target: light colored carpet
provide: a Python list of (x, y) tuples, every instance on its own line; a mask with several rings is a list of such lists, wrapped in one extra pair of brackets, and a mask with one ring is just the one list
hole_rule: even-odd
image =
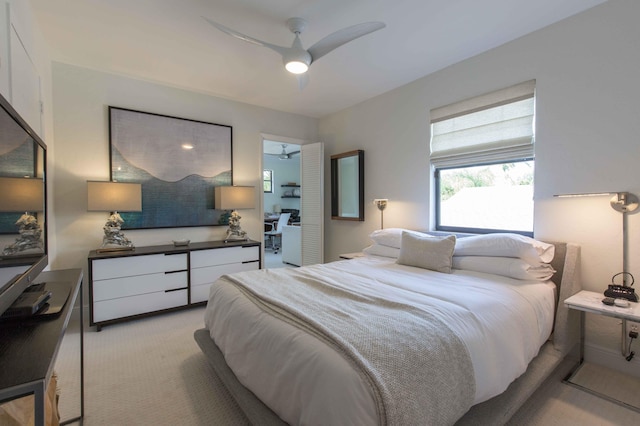
[[(247, 420), (217, 378), (193, 338), (193, 332), (203, 326), (204, 308), (196, 308), (105, 327), (99, 333), (87, 327), (85, 331), (85, 425), (248, 425)], [(560, 377), (551, 377), (510, 421), (509, 425), (581, 425), (640, 425), (640, 413), (617, 405), (562, 383)], [(56, 365), (61, 391), (60, 409), (63, 419), (73, 417), (79, 413), (78, 392), (78, 334), (76, 329), (69, 328)], [(584, 367), (580, 373), (592, 384), (612, 382), (612, 389), (619, 391), (624, 386), (623, 394), (640, 394), (640, 383), (599, 368)]]

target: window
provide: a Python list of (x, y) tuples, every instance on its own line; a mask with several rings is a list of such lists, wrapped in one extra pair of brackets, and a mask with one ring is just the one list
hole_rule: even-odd
[(263, 170), (263, 189), (264, 193), (273, 193), (273, 170)]
[(533, 212), (534, 140), (535, 80), (432, 110), (431, 115), (431, 163), (434, 170), (435, 186), (436, 230), (442, 231), (484, 233), (497, 232), (512, 232), (533, 235)]

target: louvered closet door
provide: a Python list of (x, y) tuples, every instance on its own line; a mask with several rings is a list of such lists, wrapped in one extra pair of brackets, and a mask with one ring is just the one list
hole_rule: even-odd
[(307, 265), (323, 263), (324, 251), (324, 145), (320, 143), (301, 145), (301, 227), (302, 266)]

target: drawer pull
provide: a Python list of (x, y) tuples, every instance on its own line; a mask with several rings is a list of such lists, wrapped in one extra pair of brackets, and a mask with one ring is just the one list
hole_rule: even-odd
[(256, 259), (257, 260), (243, 261), (242, 260), (242, 264), (246, 264), (258, 262), (260, 261)]
[(187, 272), (187, 269), (183, 269), (183, 270), (165, 271), (164, 274), (171, 274), (178, 273)]
[(183, 288), (178, 288), (165, 290), (165, 293), (173, 292), (178, 291), (187, 290), (187, 287), (181, 287)]
[(180, 252), (176, 252), (164, 253), (165, 257), (166, 256), (183, 255), (186, 254), (186, 251), (182, 251)]

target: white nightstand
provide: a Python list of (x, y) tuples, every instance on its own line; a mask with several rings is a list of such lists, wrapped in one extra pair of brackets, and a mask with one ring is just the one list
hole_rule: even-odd
[(626, 320), (640, 322), (640, 303), (629, 302), (629, 307), (622, 307), (606, 305), (602, 302), (605, 296), (601, 293), (582, 290), (563, 301), (568, 308), (580, 311), (580, 359), (578, 364), (565, 379), (564, 382), (568, 384), (593, 394), (626, 407), (640, 412), (640, 407), (636, 407), (571, 381), (582, 365), (584, 360), (585, 328), (585, 313), (591, 313), (620, 319), (623, 321), (622, 332), (623, 342), (627, 343)]

